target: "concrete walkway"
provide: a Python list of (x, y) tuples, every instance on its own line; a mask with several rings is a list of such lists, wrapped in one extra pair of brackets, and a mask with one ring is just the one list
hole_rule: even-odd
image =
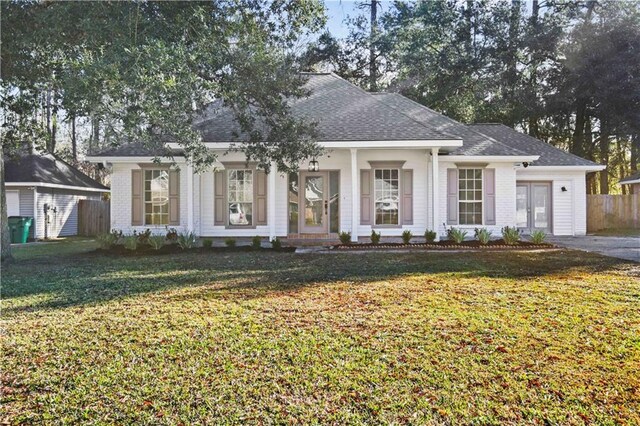
[(568, 248), (598, 253), (607, 256), (638, 262), (640, 262), (640, 237), (635, 236), (629, 237), (599, 236), (589, 236), (569, 237), (549, 236), (548, 241), (554, 244)]

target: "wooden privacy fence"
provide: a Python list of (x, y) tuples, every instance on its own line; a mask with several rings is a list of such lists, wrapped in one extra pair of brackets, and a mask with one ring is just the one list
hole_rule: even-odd
[(106, 233), (110, 231), (110, 201), (100, 200), (80, 200), (78, 207), (78, 234), (82, 236), (95, 236), (102, 233)]
[(587, 232), (596, 232), (605, 229), (640, 228), (640, 194), (635, 194), (631, 195), (587, 195)]

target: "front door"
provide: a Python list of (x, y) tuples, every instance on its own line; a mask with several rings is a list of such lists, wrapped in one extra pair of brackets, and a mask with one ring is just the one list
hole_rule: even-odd
[(527, 233), (530, 233), (535, 230), (541, 230), (547, 232), (551, 232), (551, 183), (547, 182), (517, 182), (516, 205), (516, 217), (517, 227)]
[(302, 213), (300, 216), (300, 228), (302, 233), (328, 233), (328, 211), (329, 207), (328, 196), (328, 180), (328, 172), (301, 172), (301, 178), (300, 205), (302, 208)]

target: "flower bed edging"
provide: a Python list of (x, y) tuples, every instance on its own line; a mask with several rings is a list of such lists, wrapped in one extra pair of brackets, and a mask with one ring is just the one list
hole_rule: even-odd
[(437, 244), (418, 243), (414, 244), (349, 244), (345, 245), (341, 244), (331, 246), (330, 249), (345, 250), (367, 250), (390, 249), (416, 249), (439, 250), (494, 250), (492, 249), (509, 250), (554, 249), (558, 247), (551, 244), (545, 244), (521, 243), (513, 245), (501, 244), (475, 245), (463, 244)]

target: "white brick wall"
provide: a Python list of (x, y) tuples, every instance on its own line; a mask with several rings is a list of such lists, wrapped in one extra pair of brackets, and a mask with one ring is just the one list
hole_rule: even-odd
[[(511, 162), (503, 163), (491, 163), (487, 166), (496, 170), (496, 225), (487, 227), (497, 236), (503, 226), (515, 226), (516, 216), (515, 202), (516, 180), (540, 180), (553, 181), (553, 232), (558, 235), (580, 235), (586, 233), (586, 200), (584, 172), (549, 172), (535, 171), (533, 167), (516, 169)], [(431, 224), (430, 193), (430, 175), (426, 150), (358, 150), (358, 170), (371, 167), (367, 161), (405, 161), (404, 169), (413, 169), (414, 185), (413, 189), (414, 199), (413, 225), (392, 229), (381, 229), (384, 236), (398, 236), (407, 228), (419, 237)], [(221, 226), (214, 226), (213, 207), (214, 175), (211, 171), (194, 176), (194, 230), (202, 236), (269, 236), (269, 226), (260, 226), (254, 229), (226, 229)], [(138, 168), (137, 164), (114, 163), (112, 174), (112, 195), (111, 212), (112, 228), (130, 232), (147, 228), (159, 233), (165, 232), (165, 227), (131, 227), (131, 169)], [(321, 170), (340, 170), (340, 230), (351, 230), (352, 205), (351, 198), (351, 158), (349, 149), (337, 149), (318, 159)], [(276, 235), (285, 237), (288, 232), (288, 205), (287, 176), (277, 173), (276, 178)], [(446, 196), (447, 168), (456, 167), (453, 163), (445, 161), (447, 157), (441, 156), (439, 160), (439, 233), (444, 236), (445, 230), (442, 224), (446, 221), (447, 200)], [(185, 230), (187, 221), (187, 188), (186, 165), (181, 166), (180, 231)], [(230, 153), (219, 161), (244, 161), (241, 153)], [(359, 236), (369, 236), (372, 226), (361, 226), (357, 227)], [(559, 189), (565, 185), (569, 190), (565, 193)], [(463, 226), (472, 231), (476, 226)]]
[[(136, 164), (120, 163), (114, 163), (111, 175), (111, 228), (115, 230), (121, 230), (125, 233), (131, 233), (135, 230), (140, 231), (147, 229), (151, 229), (153, 233), (162, 234), (166, 232), (166, 226), (131, 226), (131, 171), (140, 167)], [(187, 187), (186, 166), (183, 164), (180, 171), (180, 226), (175, 227), (179, 232), (186, 231), (187, 215)]]
[[(494, 236), (500, 235), (501, 229), (505, 226), (514, 226), (516, 221), (516, 183), (515, 185), (516, 172), (512, 163), (489, 163), (487, 167), (495, 169), (496, 195), (495, 203), (496, 205), (496, 224), (491, 226), (481, 225), (455, 225), (455, 227), (468, 230), (469, 235), (472, 235), (475, 228), (484, 227), (490, 230)], [(439, 218), (439, 228), (438, 232), (442, 235), (447, 235), (443, 223), (446, 223), (447, 213), (447, 168), (456, 168), (455, 163), (443, 161), (442, 157), (440, 158), (439, 177), (440, 186), (439, 191), (440, 209)]]

